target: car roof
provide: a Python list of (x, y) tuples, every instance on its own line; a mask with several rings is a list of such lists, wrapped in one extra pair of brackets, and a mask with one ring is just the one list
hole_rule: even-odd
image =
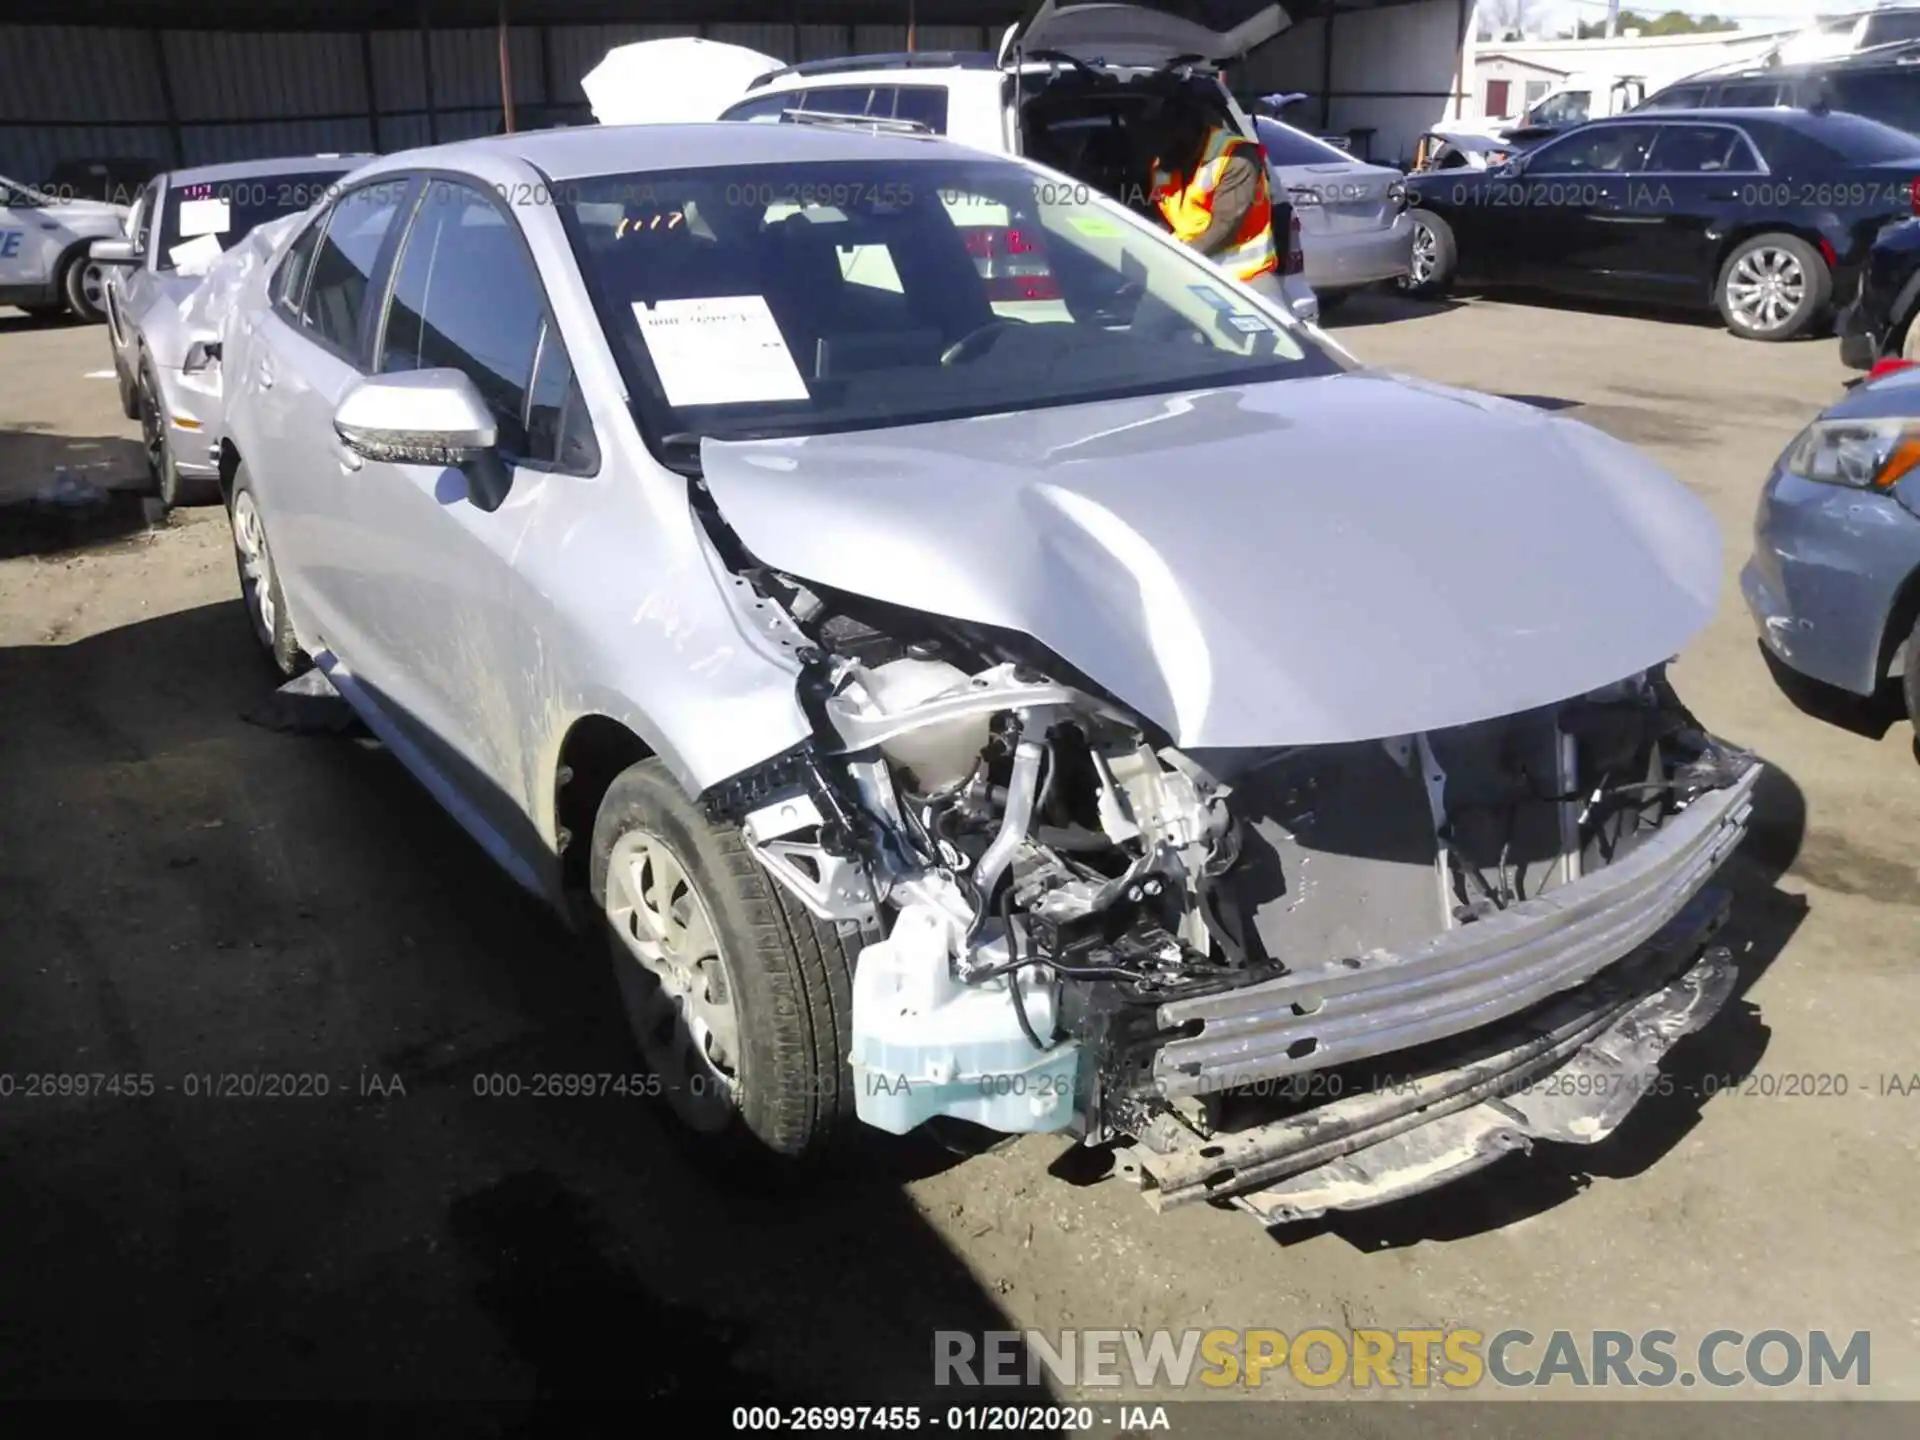
[[(1681, 121), (1694, 122), (1746, 123), (1760, 122), (1795, 129), (1817, 129), (1834, 112), (1814, 111), (1791, 106), (1744, 107), (1694, 107), (1633, 111), (1588, 122), (1588, 126), (1599, 126)], [(1916, 140), (1916, 149), (1920, 149), (1920, 140)]]
[(164, 175), (169, 186), (251, 178), (259, 176), (329, 172), (340, 173), (357, 168), (373, 157), (365, 153), (357, 154), (292, 156), (230, 162), (171, 170)]
[(448, 166), (505, 158), (525, 162), (555, 181), (625, 173), (745, 165), (857, 160), (871, 161), (981, 158), (980, 152), (936, 138), (893, 135), (861, 128), (800, 124), (754, 124), (718, 121), (698, 124), (648, 124), (624, 126), (592, 126), (511, 134), (429, 147), (384, 157), (380, 170)]

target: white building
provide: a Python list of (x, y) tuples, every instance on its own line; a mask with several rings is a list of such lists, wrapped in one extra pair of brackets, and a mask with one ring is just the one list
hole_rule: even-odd
[(1643, 79), (1647, 93), (1699, 71), (1748, 59), (1756, 61), (1797, 32), (1792, 30), (1722, 32), (1669, 36), (1502, 42), (1467, 39), (1463, 48), (1465, 72), (1472, 77), (1461, 119), (1474, 119), (1516, 115), (1574, 75)]

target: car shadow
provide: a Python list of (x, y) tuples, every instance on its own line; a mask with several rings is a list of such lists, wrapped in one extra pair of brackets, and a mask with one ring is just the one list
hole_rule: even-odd
[[(964, 1160), (967, 1146), (871, 1135), (807, 1186), (732, 1183), (691, 1163), (646, 1097), (605, 950), (584, 945), (546, 906), (513, 885), (384, 748), (349, 734), (294, 737), (245, 722), (276, 683), (237, 600), (166, 615), (71, 642), (0, 649), (1, 928), (11, 962), (0, 973), (0, 1047), (11, 1073), (113, 1072), (115, 1090), (0, 1108), (2, 1226), (0, 1268), (22, 1325), (0, 1326), (0, 1396), (462, 1403), (494, 1433), (597, 1433), (575, 1406), (631, 1421), (631, 1401), (947, 1403), (933, 1376), (934, 1333), (1016, 1328), (913, 1200), (913, 1182)], [(1039, 1401), (1043, 1392), (1013, 1386), (992, 1399)]]
[(118, 436), (81, 436), (52, 433), (26, 424), (0, 425), (0, 558), (63, 553), (134, 535), (165, 521), (165, 512), (149, 489), (144, 453), (138, 441)]
[(1414, 297), (1386, 287), (1376, 287), (1353, 292), (1323, 313), (1322, 328), (1330, 330), (1354, 329), (1441, 314), (1460, 308), (1463, 302), (1450, 297)]
[[(1654, 302), (1573, 295), (1512, 285), (1487, 284), (1458, 288), (1455, 293), (1465, 300), (1475, 298), (1571, 313), (1609, 316), (1726, 332), (1726, 326), (1718, 311), (1709, 306), (1664, 305)], [(1831, 323), (1823, 321), (1783, 344), (1796, 344), (1833, 340), (1835, 332)]]
[(0, 309), (0, 334), (76, 328), (101, 322), (83, 321), (66, 310), (51, 315), (37, 316), (28, 314), (24, 311)]
[(1621, 1180), (1641, 1174), (1665, 1158), (1700, 1121), (1702, 1108), (1757, 1067), (1772, 1034), (1749, 992), (1794, 936), (1809, 910), (1805, 898), (1778, 889), (1778, 881), (1798, 856), (1807, 826), (1805, 796), (1787, 773), (1770, 765), (1756, 784), (1748, 836), (1714, 881), (1731, 893), (1731, 917), (1714, 942), (1730, 949), (1738, 973), (1732, 993), (1708, 1025), (1677, 1043), (1661, 1062), (1662, 1083), (1650, 1089), (1611, 1136), (1592, 1147), (1544, 1143), (1435, 1190), (1370, 1209), (1334, 1213), (1269, 1231), (1276, 1243), (1285, 1247), (1330, 1234), (1363, 1251), (1398, 1249), (1433, 1240), (1455, 1240), (1493, 1231), (1552, 1209), (1579, 1195), (1597, 1179)]
[(1873, 696), (1861, 696), (1803, 675), (1781, 662), (1763, 643), (1754, 642), (1780, 694), (1805, 715), (1870, 740), (1880, 741), (1895, 724), (1907, 719), (1901, 683), (1897, 678), (1885, 681)]

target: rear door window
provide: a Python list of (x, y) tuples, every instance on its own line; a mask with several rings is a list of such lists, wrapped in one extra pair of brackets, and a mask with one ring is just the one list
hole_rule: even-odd
[(948, 91), (942, 86), (900, 86), (893, 89), (895, 98), (892, 114), (897, 119), (913, 121), (923, 125), (933, 134), (945, 134), (948, 128), (949, 102)]
[(1670, 87), (1653, 96), (1640, 108), (1654, 110), (1699, 108), (1705, 103), (1708, 93), (1708, 87), (1701, 85), (1683, 85)]
[(1718, 108), (1768, 108), (1780, 104), (1783, 94), (1783, 86), (1777, 81), (1740, 81), (1726, 83), (1721, 88), (1717, 102)]
[(1646, 163), (1646, 169), (1653, 173), (1690, 174), (1752, 173), (1761, 169), (1752, 149), (1741, 132), (1728, 126), (1670, 123), (1658, 127), (1658, 134)]
[(1827, 97), (1832, 108), (1859, 115), (1905, 131), (1920, 132), (1920, 74), (1888, 72), (1831, 75), (1829, 79)]
[(306, 276), (325, 225), (325, 219), (321, 218), (308, 223), (287, 249), (272, 280), (271, 295), (273, 302), (290, 321), (297, 321), (304, 296)]
[(800, 108), (806, 113), (858, 117), (864, 117), (870, 113), (868, 107), (874, 95), (873, 88), (868, 86), (833, 86), (803, 91)]
[(782, 120), (788, 109), (797, 107), (799, 101), (797, 96), (791, 92), (782, 92), (775, 94), (763, 95), (742, 102), (731, 107), (722, 114), (721, 119), (730, 122), (743, 121), (747, 122), (776, 123)]
[(357, 361), (362, 351), (361, 338), (369, 288), (382, 247), (407, 190), (406, 183), (389, 179), (371, 184), (344, 195), (334, 206), (313, 259), (300, 314), (303, 331), (345, 358)]

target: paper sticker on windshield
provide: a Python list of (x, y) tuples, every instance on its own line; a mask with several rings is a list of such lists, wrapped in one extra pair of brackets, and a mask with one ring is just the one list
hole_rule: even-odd
[(1235, 307), (1234, 299), (1211, 286), (1200, 284), (1188, 286), (1189, 291), (1204, 303), (1223, 314), (1232, 312)]
[(204, 273), (207, 267), (224, 253), (218, 237), (212, 234), (204, 234), (168, 249), (168, 260), (179, 273), (190, 275)]
[(1256, 315), (1244, 313), (1233, 313), (1226, 316), (1227, 323), (1237, 331), (1248, 334), (1269, 332), (1272, 328), (1267, 321)]
[(207, 235), (221, 235), (227, 233), (231, 225), (230, 201), (225, 197), (183, 200), (179, 212), (179, 229), (183, 239)]
[(1111, 239), (1121, 238), (1123, 234), (1122, 226), (1109, 217), (1098, 215), (1070, 216), (1068, 223), (1082, 234), (1092, 238)]
[(658, 301), (653, 307), (637, 301), (632, 308), (669, 402), (673, 407), (806, 400), (810, 394), (763, 296), (752, 295)]

